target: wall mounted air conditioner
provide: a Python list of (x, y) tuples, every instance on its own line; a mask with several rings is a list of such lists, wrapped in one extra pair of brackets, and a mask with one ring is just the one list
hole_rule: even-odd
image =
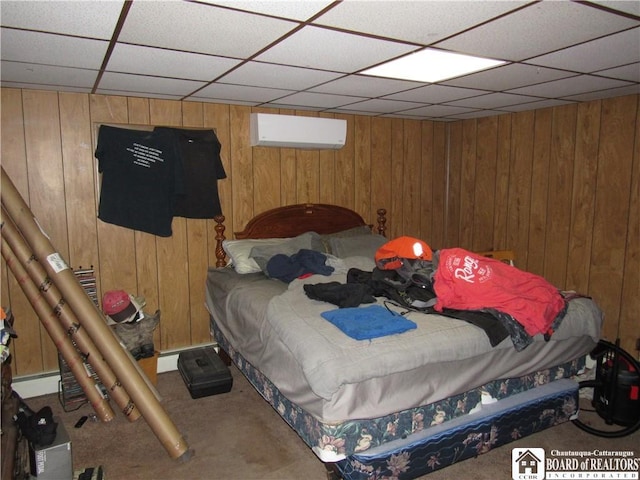
[(314, 117), (253, 113), (250, 119), (250, 137), (252, 146), (264, 146), (309, 149), (339, 149), (345, 145), (346, 137), (346, 120)]

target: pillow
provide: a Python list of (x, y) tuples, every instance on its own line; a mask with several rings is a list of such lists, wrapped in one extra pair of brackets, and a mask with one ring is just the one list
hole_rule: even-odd
[(277, 245), (285, 243), (288, 239), (286, 238), (272, 238), (268, 239), (253, 239), (231, 240), (224, 240), (222, 245), (225, 252), (231, 260), (231, 264), (236, 272), (242, 274), (261, 272), (260, 266), (250, 256), (251, 250), (257, 246)]
[(330, 238), (330, 243), (332, 254), (340, 258), (346, 258), (352, 256), (364, 256), (374, 258), (376, 251), (388, 241), (384, 236), (377, 234), (372, 234), (368, 234), (341, 238), (343, 237)]
[(266, 265), (273, 256), (277, 254), (283, 254), (289, 256), (296, 254), (300, 249), (314, 250), (324, 253), (321, 240), (320, 235), (315, 232), (306, 232), (296, 237), (290, 238), (281, 243), (273, 245), (262, 245), (254, 246), (251, 250), (249, 256), (259, 267), (263, 272), (267, 273)]
[(331, 249), (330, 240), (333, 238), (342, 238), (358, 236), (365, 235), (371, 235), (372, 232), (369, 226), (364, 225), (344, 230), (330, 234), (321, 235), (322, 242), (325, 249), (325, 253), (332, 253)]

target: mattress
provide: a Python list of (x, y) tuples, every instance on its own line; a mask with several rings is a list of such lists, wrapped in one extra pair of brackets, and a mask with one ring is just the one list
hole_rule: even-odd
[[(530, 375), (553, 375), (561, 379), (577, 372), (561, 369), (587, 354), (597, 344), (602, 320), (601, 312), (589, 298), (578, 298), (570, 302), (567, 314), (549, 342), (540, 336), (524, 350), (517, 352), (508, 338), (493, 348), (480, 328), (461, 320), (413, 312), (405, 316), (418, 324), (416, 329), (402, 334), (364, 341), (352, 340), (319, 315), (334, 306), (307, 298), (303, 292), (304, 284), (334, 281), (345, 282), (348, 268), (373, 269), (372, 260), (362, 257), (352, 257), (332, 276), (316, 275), (287, 284), (267, 278), (262, 273), (239, 275), (232, 268), (210, 269), (206, 281), (207, 306), (219, 335), (225, 338), (228, 346), (269, 380), (282, 396), (323, 425), (341, 425), (352, 419), (377, 419), (472, 392), (498, 379), (515, 379)], [(476, 399), (466, 398), (469, 403), (460, 408), (467, 412), (476, 406)], [(553, 379), (539, 378), (533, 381), (541, 384)]]
[[(341, 461), (355, 454), (362, 453), (378, 447), (383, 449), (391, 442), (397, 441), (445, 424), (450, 425), (451, 420), (469, 417), (489, 405), (551, 383), (556, 383), (583, 370), (585, 363), (584, 357), (547, 369), (517, 378), (493, 380), (481, 386), (427, 405), (422, 405), (375, 418), (357, 419), (347, 419), (341, 422), (327, 423), (310, 414), (288, 398), (257, 368), (245, 359), (225, 338), (216, 322), (212, 318), (211, 333), (223, 350), (229, 354), (234, 363), (258, 392), (298, 434), (322, 462), (332, 463)], [(529, 424), (523, 424), (523, 433)]]

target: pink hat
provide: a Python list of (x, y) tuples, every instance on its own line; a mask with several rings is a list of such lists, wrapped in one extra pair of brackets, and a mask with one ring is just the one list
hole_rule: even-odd
[(122, 290), (113, 290), (105, 293), (103, 296), (102, 304), (104, 313), (112, 320), (117, 323), (120, 323), (136, 314), (139, 309), (129, 294)]

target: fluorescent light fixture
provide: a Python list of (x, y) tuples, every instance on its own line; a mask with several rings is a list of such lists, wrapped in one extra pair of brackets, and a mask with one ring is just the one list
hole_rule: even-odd
[(361, 74), (432, 83), (483, 70), (506, 63), (504, 61), (482, 58), (430, 49), (426, 49), (360, 72)]

